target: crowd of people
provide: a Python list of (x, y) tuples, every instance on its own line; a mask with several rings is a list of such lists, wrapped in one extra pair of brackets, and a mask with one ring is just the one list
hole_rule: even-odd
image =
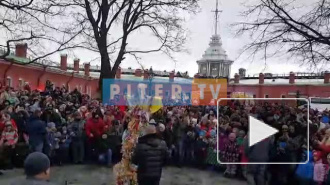
[[(224, 176), (228, 178), (239, 178), (247, 180), (249, 184), (263, 185), (267, 182), (274, 185), (297, 184), (330, 184), (329, 170), (330, 156), (330, 141), (329, 112), (326, 110), (322, 112), (310, 109), (308, 119), (306, 107), (290, 106), (280, 102), (268, 102), (249, 104), (237, 101), (230, 101), (227, 105), (219, 107), (219, 111), (215, 106), (164, 106), (150, 117), (149, 124), (155, 126), (157, 137), (165, 141), (168, 153), (167, 164), (171, 165), (195, 167), (203, 169), (224, 171)], [(0, 102), (1, 117), (0, 122), (0, 169), (10, 169), (14, 167), (21, 167), (26, 156), (32, 152), (42, 152), (48, 156), (52, 165), (62, 165), (72, 163), (78, 164), (96, 162), (110, 167), (121, 159), (121, 147), (131, 118), (129, 106), (113, 106), (103, 105), (100, 100), (92, 99), (87, 94), (82, 94), (76, 89), (70, 93), (65, 87), (53, 87), (49, 81), (44, 91), (31, 90), (28, 85), (19, 90), (8, 87), (1, 87)], [(250, 114), (281, 131), (272, 138), (265, 140), (261, 144), (254, 147), (248, 147), (248, 119)], [(217, 160), (217, 154), (221, 162), (233, 163), (244, 162), (298, 162), (307, 160), (307, 164), (291, 165), (258, 165), (234, 164), (220, 165)], [(310, 133), (307, 137), (307, 128), (309, 128)], [(309, 136), (310, 145), (306, 143)], [(306, 154), (310, 154), (308, 160)], [(161, 162), (156, 164), (162, 166)]]

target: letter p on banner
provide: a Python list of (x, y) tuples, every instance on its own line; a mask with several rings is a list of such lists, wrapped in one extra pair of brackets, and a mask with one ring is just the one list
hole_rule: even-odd
[(218, 99), (223, 98), (227, 98), (227, 79), (206, 79), (196, 78), (193, 80), (192, 87), (192, 104), (195, 105), (211, 105), (216, 106), (217, 102)]

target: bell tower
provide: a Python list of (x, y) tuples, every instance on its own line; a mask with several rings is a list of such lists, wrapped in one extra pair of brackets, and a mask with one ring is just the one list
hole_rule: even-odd
[(222, 44), (221, 38), (218, 32), (219, 31), (218, 26), (219, 28), (219, 14), (222, 12), (218, 7), (219, 2), (216, 0), (216, 10), (212, 11), (215, 15), (215, 23), (214, 34), (211, 38), (211, 40), (208, 47), (200, 60), (197, 61), (198, 67), (198, 72), (200, 75), (207, 76), (211, 76), (215, 77), (217, 76), (222, 77), (226, 77), (226, 78), (230, 77), (231, 67), (233, 61), (229, 59), (227, 55), (225, 50), (223, 49)]

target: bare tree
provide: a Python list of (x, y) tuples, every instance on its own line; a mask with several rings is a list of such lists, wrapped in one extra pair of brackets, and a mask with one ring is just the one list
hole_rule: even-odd
[(82, 27), (79, 27), (80, 30), (72, 28), (68, 29), (68, 24), (58, 23), (55, 19), (59, 19), (63, 16), (61, 8), (52, 9), (52, 4), (46, 1), (38, 0), (0, 0), (0, 30), (1, 34), (0, 43), (1, 50), (0, 55), (0, 59), (8, 59), (8, 56), (11, 55), (12, 51), (15, 46), (15, 44), (23, 42), (28, 43), (29, 55), (30, 60), (24, 63), (19, 64), (29, 64), (48, 57), (58, 52), (79, 47), (79, 45), (75, 40), (82, 31)]
[(238, 34), (247, 34), (252, 38), (252, 42), (246, 45), (245, 51), (252, 51), (253, 55), (261, 52), (265, 60), (270, 57), (286, 54), (291, 58), (293, 57), (304, 64), (315, 66), (328, 63), (330, 56), (329, 52), (330, 46), (330, 2), (326, 0), (317, 0), (311, 3), (307, 6), (301, 6), (301, 1), (275, 0), (259, 0), (253, 4), (248, 5), (242, 15), (246, 20), (235, 24), (238, 28)]
[[(53, 5), (57, 7), (70, 7), (70, 12), (77, 21), (76, 27), (83, 27), (85, 28), (80, 38), (85, 40), (83, 47), (99, 53), (101, 60), (101, 66), (100, 81), (104, 78), (114, 78), (117, 70), (126, 55), (132, 55), (135, 59), (139, 59), (140, 55), (155, 52), (162, 52), (170, 56), (174, 52), (178, 52), (182, 51), (187, 37), (186, 32), (183, 26), (185, 14), (190, 13), (195, 13), (198, 8), (198, 0), (65, 0), (61, 1), (53, 1)], [(159, 45), (136, 48), (128, 45), (133, 33), (139, 33), (137, 32), (150, 33), (150, 35), (158, 40)]]

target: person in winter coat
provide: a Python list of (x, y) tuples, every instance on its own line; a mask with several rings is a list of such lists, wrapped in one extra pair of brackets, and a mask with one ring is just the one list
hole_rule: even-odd
[(109, 168), (112, 164), (112, 158), (111, 141), (109, 137), (108, 139), (108, 134), (103, 134), (99, 141), (98, 142), (97, 151), (99, 155), (98, 154), (98, 159), (101, 164), (106, 164)]
[(97, 143), (98, 141), (101, 137), (104, 132), (105, 125), (102, 118), (100, 117), (98, 113), (94, 112), (92, 113), (92, 117), (88, 119), (85, 125), (85, 130), (87, 138), (87, 145), (86, 143), (87, 149), (88, 159), (92, 160), (96, 158), (98, 154), (97, 155), (96, 149)]
[(100, 138), (104, 132), (104, 129), (105, 125), (103, 119), (101, 119), (97, 113), (93, 112), (92, 114), (92, 118), (88, 119), (86, 123), (85, 128), (86, 134), (89, 140), (93, 140), (97, 138)]
[(184, 151), (186, 159), (187, 164), (191, 164), (193, 162), (194, 158), (194, 144), (196, 140), (197, 134), (197, 133), (194, 127), (190, 124), (188, 124), (188, 126), (186, 128), (185, 145)]
[(26, 178), (22, 178), (16, 179), (12, 182), (11, 181), (10, 185), (23, 185), (21, 184), (28, 185), (56, 185), (48, 181), (50, 181), (50, 161), (49, 159), (45, 154), (37, 152), (33, 153), (29, 154), (25, 160), (24, 165), (24, 173), (26, 174)]
[(44, 153), (50, 157), (51, 157), (55, 156), (55, 150), (59, 149), (59, 145), (61, 134), (60, 132), (57, 132), (57, 127), (56, 129), (55, 123), (51, 122), (50, 121), (47, 125), (46, 130), (47, 130), (46, 143), (44, 147)]
[(156, 131), (156, 127), (152, 125), (146, 126), (146, 135), (139, 138), (138, 142), (133, 154), (132, 161), (133, 164), (137, 165), (137, 170), (138, 184), (149, 185), (159, 185), (160, 180), (162, 173), (162, 168), (167, 158), (167, 149), (165, 141), (158, 138)]
[[(233, 163), (235, 163), (239, 161), (239, 146), (236, 141), (236, 134), (234, 133), (230, 133), (228, 137), (228, 142), (225, 146), (223, 153), (224, 162)], [(233, 164), (227, 164), (225, 173), (223, 174), (229, 177), (232, 177), (236, 175), (237, 165)]]
[(45, 144), (46, 136), (47, 133), (46, 128), (46, 123), (44, 122), (40, 119), (41, 113), (41, 111), (40, 110), (36, 110), (29, 120), (26, 126), (26, 130), (28, 135), (29, 135), (29, 145), (30, 149), (33, 153), (34, 151), (41, 152), (42, 152)]
[(118, 162), (121, 158), (121, 149), (122, 141), (124, 140), (121, 136), (123, 135), (121, 131), (122, 129), (117, 120), (113, 120), (112, 123), (113, 127), (111, 128), (107, 134), (107, 141), (109, 145), (109, 149), (111, 149), (112, 153), (112, 162)]
[(327, 157), (327, 164), (328, 162), (327, 167), (327, 176), (325, 180), (325, 183), (324, 184), (326, 185), (330, 185), (330, 166), (329, 168), (330, 164), (330, 154), (328, 154)]
[(15, 119), (12, 119), (10, 114), (8, 112), (4, 112), (1, 116), (0, 125), (0, 131), (2, 131), (5, 127), (5, 123), (10, 120), (12, 123), (13, 128), (17, 130), (17, 125), (15, 121), (13, 120)]
[(166, 143), (170, 154), (170, 159), (172, 156), (172, 154), (174, 150), (173, 134), (171, 122), (169, 120), (171, 119), (167, 118), (165, 129), (164, 134), (163, 132), (164, 139)]
[(322, 158), (321, 157), (322, 153), (319, 151), (315, 151), (313, 152), (314, 164), (314, 172), (313, 179), (315, 184), (318, 185), (322, 185), (324, 181), (325, 177), (325, 166), (322, 162)]
[(178, 160), (177, 163), (179, 166), (182, 165), (184, 158), (184, 152), (185, 144), (184, 146), (185, 134), (186, 124), (180, 121), (179, 117), (175, 116), (172, 116), (172, 121), (171, 121), (173, 124), (173, 140), (175, 147), (175, 158)]
[(24, 107), (20, 106), (16, 106), (15, 112), (11, 116), (16, 123), (17, 124), (17, 128), (19, 137), (19, 142), (22, 141), (26, 142), (28, 138), (26, 131), (26, 125), (29, 119), (29, 115), (30, 116), (28, 112), (24, 110)]
[(41, 117), (41, 119), (47, 123), (52, 122), (56, 124), (56, 127), (60, 127), (62, 125), (62, 121), (61, 117), (55, 110), (52, 103), (49, 103), (46, 108), (44, 112)]
[(61, 128), (61, 132), (58, 132), (59, 140), (59, 146), (55, 151), (56, 160), (56, 164), (61, 165), (69, 162), (69, 154), (71, 142), (71, 138), (67, 129), (68, 128), (64, 126)]
[(2, 133), (0, 140), (0, 147), (2, 150), (0, 153), (0, 154), (2, 157), (2, 159), (0, 159), (0, 166), (2, 166), (5, 168), (12, 168), (12, 162), (14, 154), (14, 150), (15, 146), (17, 143), (18, 139), (18, 135), (17, 130), (13, 128), (11, 121), (7, 121), (5, 124), (5, 129)]
[(83, 163), (84, 161), (85, 147), (85, 143), (84, 143), (86, 135), (85, 132), (85, 122), (86, 121), (82, 120), (82, 116), (80, 112), (77, 112), (73, 114), (74, 121), (69, 125), (68, 130), (71, 138), (72, 144), (72, 152), (73, 162), (76, 163)]
[(7, 121), (5, 124), (5, 128), (1, 135), (0, 144), (0, 146), (9, 146), (13, 148), (14, 148), (18, 140), (18, 134), (16, 129), (12, 126), (12, 122), (11, 121)]
[[(273, 147), (274, 143), (274, 142), (273, 138), (268, 138), (256, 144), (251, 147), (249, 145), (249, 139), (250, 138), (246, 137), (243, 143), (244, 147), (244, 153), (245, 153), (247, 157), (249, 162), (255, 162), (264, 163), (269, 161), (270, 157), (270, 152)], [(260, 185), (264, 185), (267, 183), (265, 182), (266, 176), (266, 164), (250, 164), (248, 165), (247, 176), (247, 180), (249, 185), (253, 185), (256, 184)]]
[(299, 164), (296, 170), (296, 177), (299, 183), (299, 185), (312, 185), (313, 181), (314, 167), (313, 157), (313, 153), (310, 151), (306, 151), (304, 154), (304, 156), (302, 162), (305, 162), (307, 158), (307, 156), (309, 157), (307, 163), (305, 164)]

